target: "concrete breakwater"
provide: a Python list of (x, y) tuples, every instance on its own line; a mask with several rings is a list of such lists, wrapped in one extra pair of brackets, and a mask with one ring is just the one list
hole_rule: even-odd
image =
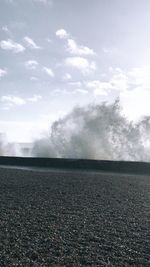
[(110, 172), (136, 174), (150, 174), (150, 163), (146, 162), (136, 162), (118, 161), (96, 160), (85, 159), (81, 159), (51, 158), (37, 158), (15, 157), (2, 157), (1, 155), (0, 160), (0, 165), (12, 166), (29, 167), (50, 168), (66, 169), (83, 170), (94, 170), (99, 171)]

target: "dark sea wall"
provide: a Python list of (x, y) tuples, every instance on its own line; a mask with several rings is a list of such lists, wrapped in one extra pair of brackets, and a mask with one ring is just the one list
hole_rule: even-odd
[(98, 160), (76, 159), (71, 159), (49, 158), (36, 158), (14, 157), (6, 157), (0, 156), (0, 165), (4, 165), (28, 167), (50, 168), (74, 169), (85, 170), (96, 170), (110, 172), (124, 173), (145, 174), (150, 174), (150, 163), (142, 162), (134, 162), (116, 161)]

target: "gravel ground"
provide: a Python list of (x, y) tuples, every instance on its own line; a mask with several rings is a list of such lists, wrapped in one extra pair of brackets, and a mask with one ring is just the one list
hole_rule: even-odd
[(0, 267), (25, 266), (45, 267), (49, 266), (56, 267), (63, 266), (67, 267), (92, 266), (115, 266), (119, 267), (136, 266), (150, 266), (150, 176), (145, 176), (112, 174), (74, 171), (45, 171), (20, 170), (0, 168)]

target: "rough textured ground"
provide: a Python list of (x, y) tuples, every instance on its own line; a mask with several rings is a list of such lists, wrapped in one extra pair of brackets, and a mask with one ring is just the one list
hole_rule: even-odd
[(44, 172), (9, 169), (1, 169), (0, 170), (0, 267), (25, 266), (45, 267), (50, 266), (56, 267), (63, 266), (67, 267), (90, 266), (118, 266), (122, 267), (133, 266), (150, 266), (150, 177), (109, 174), (104, 174), (91, 172), (55, 171)]

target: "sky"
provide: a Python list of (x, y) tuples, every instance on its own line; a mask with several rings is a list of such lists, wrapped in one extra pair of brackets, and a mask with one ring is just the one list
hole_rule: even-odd
[(150, 97), (150, 17), (150, 0), (75, 0), (0, 0), (0, 132), (6, 134), (10, 142), (28, 142), (50, 130), (51, 123), (69, 112), (76, 106), (84, 106), (90, 103), (113, 102), (116, 98), (120, 99), (123, 114), (130, 120), (137, 121), (141, 116), (150, 115), (150, 107), (149, 103)]

